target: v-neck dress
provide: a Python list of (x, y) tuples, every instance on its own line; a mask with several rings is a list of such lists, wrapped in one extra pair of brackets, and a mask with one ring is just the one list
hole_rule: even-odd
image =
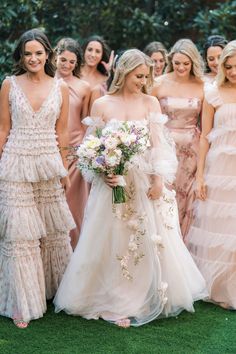
[(9, 98), (11, 121), (11, 129), (0, 160), (0, 287), (1, 291), (0, 314), (12, 318), (16, 317), (27, 321), (41, 317), (46, 309), (46, 298), (53, 298), (71, 254), (69, 232), (75, 225), (66, 202), (64, 191), (59, 180), (68, 174), (63, 165), (56, 137), (55, 125), (60, 113), (61, 99), (60, 81), (55, 79), (48, 95), (38, 111), (34, 111), (18, 82), (16, 76), (11, 76)]

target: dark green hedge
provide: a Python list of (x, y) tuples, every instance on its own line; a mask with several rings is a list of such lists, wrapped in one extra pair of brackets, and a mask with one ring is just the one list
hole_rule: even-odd
[(83, 38), (95, 33), (104, 36), (108, 43), (113, 49), (135, 47), (142, 49), (148, 42), (155, 40), (161, 41), (169, 48), (178, 38), (189, 37), (200, 46), (208, 35), (217, 33), (225, 35), (230, 40), (236, 38), (236, 28), (235, 24), (236, 12), (236, 1), (191, 0), (193, 1), (165, 0), (156, 1), (152, 0), (73, 0), (62, 1), (54, 0), (17, 0), (1, 0), (0, 7), (0, 80), (11, 71), (12, 64), (11, 56), (15, 41), (25, 30), (35, 27), (40, 27), (44, 29), (54, 46), (58, 39), (64, 36), (71, 36), (82, 41)]

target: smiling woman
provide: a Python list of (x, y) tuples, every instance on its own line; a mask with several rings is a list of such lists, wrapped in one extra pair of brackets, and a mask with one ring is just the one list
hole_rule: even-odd
[[(80, 78), (80, 71), (82, 60), (82, 52), (79, 43), (71, 38), (63, 38), (58, 43), (55, 50), (57, 71), (56, 72), (56, 76), (63, 79), (69, 87), (69, 115), (68, 124), (69, 146), (72, 150), (82, 142), (85, 132), (85, 127), (81, 122), (83, 118), (87, 116), (88, 112), (88, 107), (90, 95), (90, 87), (88, 83)], [(70, 182), (70, 187), (67, 189), (66, 194), (68, 203), (76, 223), (76, 228), (70, 232), (71, 244), (74, 250), (78, 240), (82, 223), (84, 210), (89, 191), (89, 186), (83, 178), (79, 170), (76, 166), (76, 160), (71, 160), (68, 167)]]
[[(160, 317), (177, 315), (184, 309), (193, 312), (193, 302), (206, 296), (205, 283), (180, 237), (175, 193), (170, 186), (174, 178), (177, 163), (174, 148), (163, 126), (165, 119), (161, 113), (158, 101), (146, 93), (153, 80), (153, 61), (137, 49), (125, 51), (118, 61), (110, 92), (94, 102), (91, 113), (93, 119), (87, 119), (92, 133), (88, 138), (87, 151), (82, 144), (81, 152), (94, 157), (91, 162), (95, 168), (102, 164), (108, 172), (109, 160), (120, 159), (122, 152), (129, 155), (131, 140), (138, 145), (143, 141), (143, 149), (136, 153), (131, 164), (124, 164), (125, 175), (121, 176), (114, 170), (104, 174), (94, 174), (80, 238), (54, 300), (57, 312), (63, 310), (70, 314), (79, 315), (88, 319), (102, 318), (121, 327), (139, 326)], [(127, 198), (118, 204), (112, 199), (113, 189), (125, 184)], [(101, 156), (94, 156), (91, 142), (97, 146), (101, 144), (97, 131), (102, 131), (100, 137), (103, 143)]]
[(110, 50), (105, 41), (102, 37), (98, 36), (92, 36), (87, 39), (83, 45), (84, 56), (83, 61), (83, 65), (81, 71), (81, 78), (89, 83), (92, 90), (96, 85), (102, 84), (102, 83), (107, 80), (108, 76), (109, 68), (109, 60)]
[(53, 51), (45, 34), (39, 30), (34, 29), (26, 32), (22, 35), (14, 52), (13, 56), (15, 60), (14, 75), (5, 79), (2, 86), (0, 97), (0, 271), (1, 275), (0, 282), (1, 293), (0, 314), (12, 318), (17, 327), (26, 328), (30, 320), (42, 317), (46, 309), (46, 299), (52, 298), (56, 291), (71, 253), (71, 248), (69, 242), (69, 230), (75, 226), (65, 199), (63, 187), (68, 186), (65, 153), (60, 147), (67, 146), (68, 89), (63, 82), (53, 78), (54, 74), (54, 68), (52, 61)]
[(176, 177), (175, 186), (177, 200), (179, 211), (179, 216), (181, 229), (184, 239), (192, 221), (192, 207), (194, 199), (194, 183), (197, 164), (197, 158), (200, 134), (198, 127), (199, 124), (203, 97), (203, 63), (200, 55), (196, 47), (192, 41), (188, 39), (182, 39), (175, 43), (168, 56), (168, 62), (166, 70), (166, 74), (158, 78), (153, 90), (153, 95), (158, 98), (163, 112), (168, 116), (169, 120), (166, 124), (176, 144), (176, 150), (179, 163)]

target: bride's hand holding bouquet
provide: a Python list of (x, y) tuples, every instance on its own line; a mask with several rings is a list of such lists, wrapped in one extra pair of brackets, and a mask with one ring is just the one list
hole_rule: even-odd
[(113, 194), (113, 203), (124, 203), (126, 199), (125, 191), (124, 187), (125, 183), (123, 176), (127, 173), (127, 168), (128, 162), (131, 162), (132, 157), (145, 151), (150, 145), (148, 128), (143, 123), (141, 124), (137, 121), (122, 121), (112, 120), (105, 127), (96, 129), (95, 135), (88, 135), (83, 142), (78, 148), (77, 152), (78, 158), (78, 167), (85, 172), (89, 170), (97, 174), (101, 174), (105, 175), (105, 182), (112, 188)]

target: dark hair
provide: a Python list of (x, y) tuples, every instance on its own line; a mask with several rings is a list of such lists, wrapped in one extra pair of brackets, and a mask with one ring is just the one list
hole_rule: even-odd
[(109, 91), (109, 89), (113, 80), (115, 72), (116, 67), (118, 63), (119, 59), (125, 51), (126, 50), (119, 50), (117, 54), (115, 56), (113, 61), (112, 66), (110, 70), (109, 77), (106, 82), (107, 86), (107, 91)]
[(15, 49), (13, 53), (14, 64), (13, 68), (13, 72), (15, 75), (19, 75), (24, 74), (27, 70), (25, 69), (23, 61), (24, 61), (24, 55), (25, 45), (27, 42), (35, 40), (42, 44), (48, 56), (44, 69), (46, 74), (52, 77), (54, 77), (55, 73), (55, 67), (53, 63), (53, 50), (47, 37), (44, 33), (44, 32), (39, 29), (33, 29), (23, 33), (19, 39)]
[[(106, 42), (101, 36), (93, 35), (86, 39), (87, 40), (83, 43), (82, 47), (84, 54), (89, 43), (93, 41), (99, 42), (101, 44), (102, 48), (102, 56), (101, 61), (103, 61), (108, 62), (110, 54), (110, 49)], [(102, 74), (104, 75), (108, 75), (107, 71), (101, 63), (100, 62), (97, 66), (97, 70)]]
[(207, 52), (210, 47), (219, 47), (223, 49), (225, 49), (224, 48), (228, 42), (223, 36), (219, 35), (212, 35), (208, 37), (204, 45), (203, 57), (205, 62), (206, 67), (206, 71), (209, 72), (210, 72), (210, 69), (207, 62)]
[(151, 57), (153, 53), (160, 52), (162, 54), (166, 64), (167, 62), (167, 51), (164, 45), (160, 42), (155, 41), (150, 43), (144, 48), (143, 52), (150, 57)]
[(76, 56), (77, 62), (74, 70), (73, 71), (73, 75), (79, 78), (80, 76), (80, 70), (82, 62), (82, 50), (80, 44), (75, 40), (71, 38), (62, 38), (57, 44), (55, 50), (55, 54), (58, 55), (62, 54), (64, 51), (68, 51), (74, 53)]

